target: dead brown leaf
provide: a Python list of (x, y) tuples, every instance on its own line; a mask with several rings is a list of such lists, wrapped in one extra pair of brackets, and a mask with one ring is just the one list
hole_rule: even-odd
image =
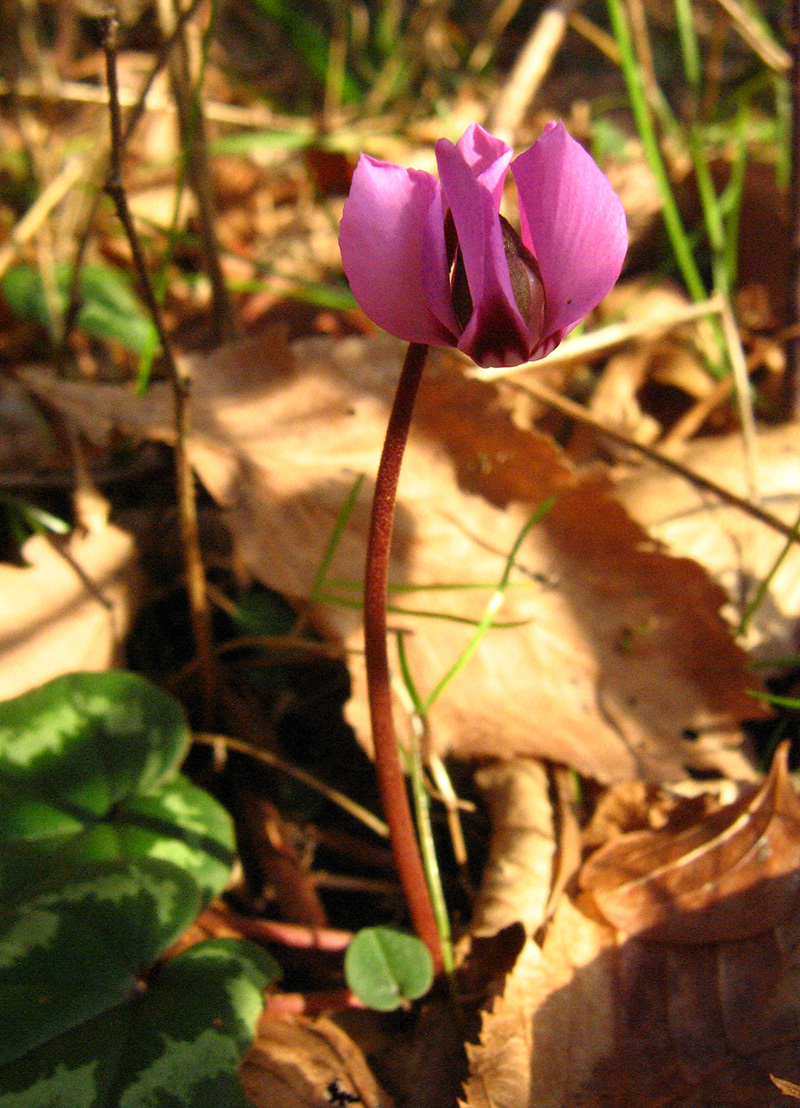
[(800, 870), (800, 804), (788, 775), (789, 743), (783, 743), (776, 754), (771, 771), (761, 787), (677, 834), (671, 830), (635, 832), (622, 836), (593, 854), (580, 873), (581, 887), (590, 892), (602, 915), (621, 931), (674, 942), (713, 942), (743, 939), (785, 922), (797, 903), (797, 875)]
[(129, 624), (138, 577), (134, 544), (131, 536), (113, 525), (95, 531), (73, 535), (63, 548), (41, 535), (30, 538), (21, 551), (27, 566), (0, 565), (0, 699), (12, 697), (55, 676), (77, 670), (102, 670), (119, 661), (118, 655)]
[[(647, 940), (617, 931), (596, 914), (591, 898), (562, 902), (541, 948), (529, 941), (492, 1012), (485, 1017), (479, 1046), (469, 1048), (471, 1076), (466, 1086), (467, 1108), (596, 1108), (610, 1104), (623, 1108), (663, 1105), (768, 1107), (775, 1103), (771, 1073), (792, 1084), (800, 1075), (797, 1059), (800, 1036), (800, 921), (798, 917), (797, 801), (786, 778), (784, 751), (744, 820), (762, 828), (737, 868), (711, 876), (718, 911), (705, 916), (702, 935), (690, 915), (681, 926), (680, 915), (693, 901), (672, 899), (672, 927), (650, 928)], [(706, 841), (726, 842), (725, 826), (740, 829), (741, 804), (701, 821), (695, 836), (702, 843), (694, 856), (686, 832), (678, 832), (656, 849), (623, 851), (624, 837), (610, 848), (652, 872), (651, 894), (662, 870), (684, 859), (702, 899), (700, 868)], [(743, 902), (753, 906), (746, 927), (741, 927)], [(629, 927), (633, 911), (612, 913)], [(771, 810), (765, 822), (760, 808)]]
[(377, 1083), (358, 1047), (343, 1030), (326, 1018), (285, 1017), (281, 1019), (261, 1018), (255, 1039), (240, 1068), (240, 1077), (246, 1094), (258, 1108), (331, 1108), (331, 1086), (354, 1098), (353, 1103), (362, 1104), (367, 1108), (392, 1108), (392, 1101)]
[[(653, 465), (644, 465), (615, 484), (616, 494), (634, 518), (676, 555), (694, 558), (728, 591), (732, 622), (737, 623), (756, 590), (772, 568), (785, 544), (785, 539), (743, 514), (716, 502), (682, 478)], [(797, 519), (800, 482), (800, 430), (796, 424), (758, 430), (755, 480), (762, 503), (791, 525)], [(795, 544), (781, 564), (752, 622), (747, 641), (748, 647), (763, 657), (791, 653), (796, 649), (796, 625), (800, 610), (800, 550)], [(748, 496), (745, 461), (740, 434), (691, 442), (681, 452), (678, 459), (691, 470), (714, 480), (739, 495)]]
[[(681, 775), (683, 765), (716, 766), (727, 756), (738, 776), (747, 772), (744, 760), (727, 755), (716, 734), (709, 742), (684, 740), (685, 732), (716, 728), (734, 745), (737, 720), (763, 711), (744, 691), (754, 683), (718, 611), (725, 596), (695, 563), (666, 556), (612, 498), (601, 480), (578, 479), (551, 439), (515, 428), (492, 385), (467, 380), (447, 352), (435, 352), (425, 374), (400, 485), (391, 574), (393, 585), (418, 591), (397, 593), (391, 627), (405, 630), (409, 664), (424, 697), (458, 657), (474, 632), (462, 620), (479, 620), (524, 521), (550, 495), (556, 504), (523, 544), (499, 620), (525, 626), (493, 629), (430, 713), (432, 746), (464, 757), (520, 754), (550, 757), (606, 782), (640, 775), (661, 780)], [(339, 514), (358, 473), (368, 475), (328, 573), (325, 603), (317, 605), (317, 619), (353, 651), (353, 718), (361, 739), (367, 735), (358, 602), (371, 488), (401, 354), (400, 345), (388, 339), (310, 340), (294, 345), (291, 359), (273, 335), (192, 360), (194, 407), (193, 461), (202, 480), (225, 510), (240, 559), (266, 584), (296, 598), (307, 596)], [(142, 404), (126, 389), (57, 382), (40, 372), (25, 375), (30, 385), (96, 435), (117, 427), (170, 441), (171, 406), (167, 392), (153, 386)], [(441, 590), (442, 585), (481, 584), (483, 589)]]

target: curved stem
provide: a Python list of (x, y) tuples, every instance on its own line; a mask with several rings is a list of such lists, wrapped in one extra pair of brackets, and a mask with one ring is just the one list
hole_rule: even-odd
[(365, 571), (364, 616), (366, 667), (376, 770), (384, 814), (389, 827), (395, 861), (416, 933), (429, 949), (437, 972), (442, 968), (441, 944), (417, 842), (393, 725), (386, 620), (389, 557), (397, 486), (415, 400), (428, 349), (426, 345), (411, 343), (408, 349), (400, 375), (386, 434), (374, 492)]

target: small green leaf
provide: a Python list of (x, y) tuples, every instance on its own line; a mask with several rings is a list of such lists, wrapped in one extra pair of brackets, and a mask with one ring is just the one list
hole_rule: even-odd
[[(76, 323), (79, 329), (96, 338), (116, 341), (140, 356), (147, 357), (160, 347), (155, 325), (124, 276), (119, 270), (104, 265), (87, 265), (81, 270), (80, 283), (81, 304)], [(46, 327), (50, 327), (50, 318), (41, 275), (37, 269), (28, 265), (20, 265), (9, 271), (0, 283), (3, 296), (11, 308), (20, 316)], [(60, 264), (55, 267), (55, 278), (61, 312), (66, 311), (72, 275), (71, 266)]]
[(425, 994), (433, 982), (433, 963), (427, 947), (416, 937), (386, 927), (375, 927), (360, 930), (349, 945), (344, 960), (345, 977), (352, 992), (368, 1006), (380, 1011), (392, 1011)]
[(156, 974), (148, 990), (50, 1043), (0, 1072), (0, 1108), (143, 1108), (147, 1105), (181, 1108), (246, 1108), (247, 1104), (236, 1074), (242, 1057), (252, 1040), (255, 1024), (263, 1006), (263, 989), (280, 975), (279, 967), (265, 951), (251, 943), (231, 940), (210, 940), (181, 953)]

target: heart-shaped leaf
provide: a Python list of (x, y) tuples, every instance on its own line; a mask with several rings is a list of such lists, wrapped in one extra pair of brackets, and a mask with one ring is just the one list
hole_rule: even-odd
[(50, 880), (71, 879), (76, 868), (102, 861), (146, 857), (161, 858), (189, 872), (200, 888), (202, 901), (207, 901), (223, 887), (233, 860), (233, 835), (229, 816), (212, 798), (178, 775), (177, 770), (188, 747), (189, 733), (179, 703), (160, 689), (132, 673), (69, 674), (0, 705), (0, 888), (4, 900), (27, 896), (33, 882), (44, 871)]
[(69, 1104), (71, 1108), (113, 1108), (148, 1104), (169, 1105), (181, 1108), (247, 1108), (237, 1075), (239, 1063), (252, 1038), (255, 1024), (263, 1006), (262, 989), (279, 975), (279, 968), (265, 951), (251, 943), (228, 940), (211, 940), (184, 951), (164, 967), (145, 991), (47, 1044), (0, 1073), (0, 1108), (44, 1108)]
[(123, 1001), (132, 992), (137, 977), (190, 923), (199, 909), (199, 892), (193, 880), (178, 867), (149, 858), (131, 862), (102, 862), (67, 881), (60, 880), (22, 901), (0, 906), (0, 1009), (3, 1013), (4, 1032), (0, 1038), (0, 1066), (15, 1059), (38, 1045)]
[(68, 674), (0, 706), (0, 1004), (5, 1032), (0, 1038), (0, 1064), (6, 1063), (120, 1004), (132, 995), (137, 978), (188, 925), (205, 903), (224, 886), (234, 857), (232, 824), (226, 812), (209, 796), (177, 774), (190, 739), (181, 708), (174, 699), (135, 674), (119, 673)]

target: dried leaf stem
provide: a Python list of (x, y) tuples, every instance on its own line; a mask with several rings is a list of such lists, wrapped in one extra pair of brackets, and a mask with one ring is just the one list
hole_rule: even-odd
[(363, 611), (368, 692), (378, 785), (396, 864), (416, 933), (429, 949), (438, 973), (443, 965), (441, 943), (416, 837), (393, 722), (391, 685), (387, 645), (388, 567), (397, 487), (413, 409), (428, 350), (427, 345), (410, 343), (403, 365), (389, 420), (375, 486), (367, 549)]
[[(158, 75), (166, 64), (177, 39), (190, 19), (204, 0), (192, 0), (186, 8), (181, 11), (172, 34), (161, 43), (156, 58), (138, 98), (134, 100), (124, 126), (120, 128), (119, 144), (116, 155), (117, 161), (121, 164), (127, 144), (147, 109), (152, 89)], [(81, 304), (80, 289), (80, 277), (88, 244), (95, 225), (103, 193), (101, 188), (95, 193), (86, 221), (85, 228), (79, 240), (72, 271), (62, 344), (58, 359), (63, 362), (66, 356), (66, 341), (76, 321)], [(105, 91), (95, 90), (100, 103), (110, 103), (110, 90)], [(117, 83), (116, 94), (116, 110), (119, 115), (123, 97)], [(25, 95), (17, 83), (10, 87), (15, 95)], [(77, 83), (73, 82), (71, 91), (75, 92)], [(41, 84), (37, 96), (42, 95)], [(30, 95), (36, 90), (30, 89)]]
[(210, 609), (206, 592), (205, 573), (200, 548), (194, 480), (188, 453), (188, 444), (190, 425), (189, 380), (179, 369), (161, 318), (140, 241), (134, 227), (121, 177), (121, 162), (123, 138), (118, 92), (116, 40), (118, 25), (114, 15), (109, 18), (105, 42), (106, 68), (109, 99), (111, 134), (111, 154), (106, 190), (112, 199), (130, 245), (142, 292), (157, 330), (172, 387), (176, 441), (174, 449), (178, 510), (193, 634), (201, 676), (203, 717), (206, 728), (211, 725), (216, 681), (216, 669), (211, 630)]

